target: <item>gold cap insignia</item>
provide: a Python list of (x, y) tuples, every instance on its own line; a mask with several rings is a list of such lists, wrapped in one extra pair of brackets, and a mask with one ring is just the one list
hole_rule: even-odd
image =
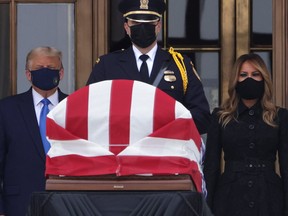
[(149, 0), (140, 0), (140, 9), (144, 9), (148, 10), (149, 8), (148, 9)]

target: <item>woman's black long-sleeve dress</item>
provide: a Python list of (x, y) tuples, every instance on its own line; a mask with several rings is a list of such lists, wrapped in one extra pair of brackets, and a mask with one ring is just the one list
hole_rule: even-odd
[[(262, 120), (262, 109), (260, 103), (255, 104), (252, 108), (248, 108), (240, 101), (238, 108), (238, 114), (237, 121), (231, 121), (224, 129), (218, 121), (219, 117), (217, 114), (218, 108), (213, 111), (211, 127), (207, 135), (206, 152), (204, 164), (204, 173), (208, 194), (207, 201), (215, 216), (288, 216), (288, 114), (286, 109), (279, 108), (277, 117), (275, 120), (279, 126), (275, 128), (268, 125)], [(281, 178), (275, 171), (275, 163), (278, 151)], [(225, 170), (223, 174), (220, 173), (221, 161), (221, 155), (222, 149), (224, 153)]]

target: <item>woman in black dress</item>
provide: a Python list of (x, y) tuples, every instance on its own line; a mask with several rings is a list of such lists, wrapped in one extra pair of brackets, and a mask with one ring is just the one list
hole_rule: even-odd
[[(207, 135), (206, 152), (204, 164), (204, 174), (208, 193), (207, 197), (207, 201), (215, 216), (288, 216), (288, 114), (286, 109), (280, 108), (275, 106), (272, 101), (272, 83), (269, 72), (264, 62), (260, 56), (256, 54), (245, 54), (238, 58), (231, 73), (228, 90), (229, 98), (224, 102), (220, 108), (216, 108), (213, 112), (211, 125)], [(275, 162), (278, 154), (279, 160), (280, 176), (275, 173)], [(221, 156), (223, 150), (225, 167), (223, 173), (221, 173)]]

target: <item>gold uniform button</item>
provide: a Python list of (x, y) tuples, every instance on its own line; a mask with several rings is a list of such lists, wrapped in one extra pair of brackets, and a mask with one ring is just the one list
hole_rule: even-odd
[(172, 86), (171, 85), (171, 89), (174, 89), (176, 87)]

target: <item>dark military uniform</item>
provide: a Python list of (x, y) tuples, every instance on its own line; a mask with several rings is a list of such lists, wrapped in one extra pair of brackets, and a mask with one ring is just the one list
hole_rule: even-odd
[[(161, 70), (161, 75), (158, 86), (162, 90), (184, 105), (191, 112), (196, 125), (201, 134), (206, 132), (206, 128), (208, 127), (210, 118), (210, 112), (208, 103), (203, 91), (203, 87), (201, 82), (193, 71), (190, 59), (187, 57), (184, 58), (185, 65), (187, 72), (188, 83), (186, 92), (184, 95), (183, 85), (183, 81), (178, 67), (170, 54), (158, 47), (153, 66), (149, 82), (152, 85)], [(134, 53), (132, 47), (125, 50), (110, 53), (101, 57), (95, 65), (87, 83), (89, 84), (105, 80), (121, 79), (136, 80), (142, 81), (137, 67)]]
[[(188, 57), (184, 57), (184, 63), (176, 57), (175, 52), (171, 51), (171, 54), (158, 47), (154, 61), (152, 71), (148, 81), (146, 79), (145, 81), (159, 88), (184, 105), (191, 112), (196, 125), (201, 134), (205, 133), (210, 119), (210, 111), (208, 103), (203, 90), (203, 87), (196, 72), (193, 72), (192, 64)], [(136, 32), (136, 37), (134, 30), (134, 35), (139, 43), (136, 47), (143, 47), (152, 49), (154, 42), (156, 45), (156, 31), (155, 35), (151, 35), (151, 29), (147, 28), (147, 24), (160, 21), (163, 13), (166, 9), (166, 3), (162, 0), (155, 0), (151, 1), (143, 0), (122, 0), (119, 5), (119, 10), (125, 19), (131, 21), (141, 24), (140, 32)], [(103, 56), (98, 59), (88, 80), (87, 84), (89, 84), (105, 80), (123, 79), (143, 81), (137, 67), (136, 60), (132, 47), (125, 50), (114, 52)], [(155, 37), (155, 40), (148, 44), (143, 45), (143, 42)], [(130, 28), (131, 40), (133, 41), (132, 33)], [(133, 45), (137, 44), (134, 39)], [(139, 41), (139, 36), (140, 38), (141, 44)]]
[[(218, 109), (213, 110), (211, 126), (207, 134), (206, 153), (204, 163), (204, 174), (208, 193), (207, 200), (215, 216), (288, 216), (288, 187), (288, 114), (286, 109), (279, 108), (275, 121), (279, 127), (273, 127), (266, 124), (262, 119), (262, 114), (263, 110), (259, 102), (249, 109), (240, 101), (238, 108), (238, 112), (237, 121), (232, 121), (223, 128), (219, 123)], [(221, 150), (224, 150), (225, 169), (224, 173), (220, 175)], [(277, 152), (278, 152), (281, 178), (275, 173), (275, 164)]]

